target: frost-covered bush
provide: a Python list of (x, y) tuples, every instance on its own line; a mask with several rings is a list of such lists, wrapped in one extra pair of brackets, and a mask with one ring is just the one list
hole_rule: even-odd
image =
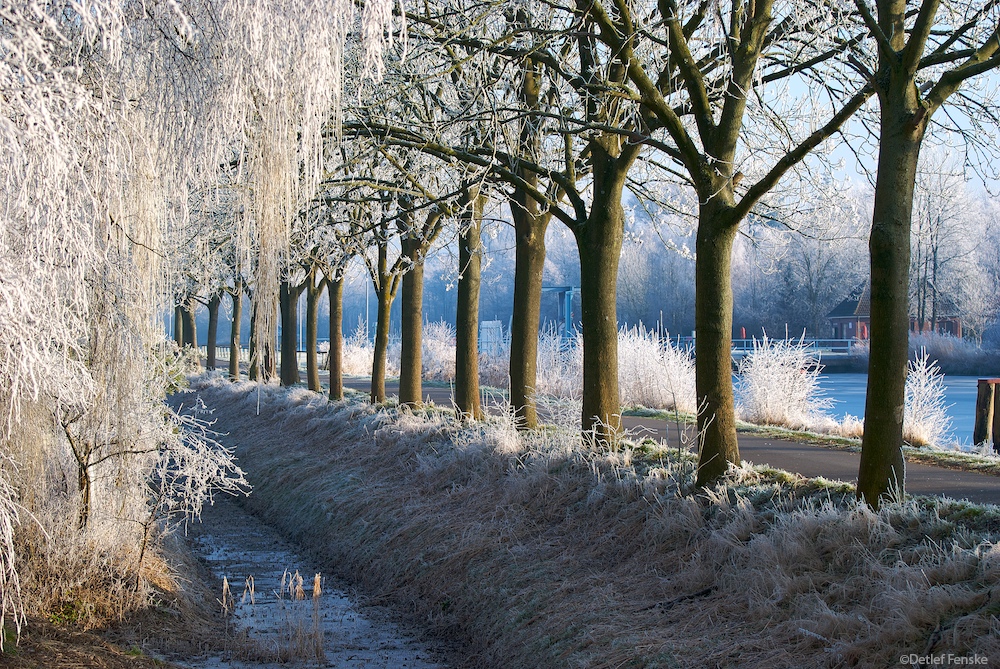
[(952, 335), (932, 332), (924, 333), (911, 333), (909, 337), (909, 350), (911, 358), (915, 360), (925, 353), (937, 362), (943, 359), (949, 359), (957, 361), (976, 357), (981, 351), (975, 343)]
[[(360, 321), (358, 326), (352, 334), (344, 340), (342, 374), (354, 376), (371, 376), (374, 354), (374, 343), (369, 338), (364, 324)], [(386, 366), (386, 377), (399, 376), (400, 349), (398, 337), (390, 337), (387, 353)]]
[(537, 393), (565, 398), (579, 398), (582, 390), (582, 336), (579, 332), (571, 339), (565, 340), (557, 330), (550, 328), (539, 335), (537, 365)]
[(489, 350), (481, 350), (479, 354), (479, 378), (482, 385), (498, 388), (508, 388), (509, 381), (510, 341), (508, 336), (501, 345)]
[[(423, 324), (422, 332), (422, 374), (425, 379), (445, 381), (453, 380), (455, 372), (455, 330), (451, 325), (443, 321)], [(374, 354), (374, 343), (369, 339), (364, 323), (360, 322), (354, 332), (345, 339), (343, 350), (343, 374), (354, 376), (371, 376)], [(401, 347), (398, 335), (392, 335), (389, 340), (386, 363), (386, 377), (399, 376)]]
[(231, 451), (216, 442), (203, 404), (171, 409), (162, 400), (138, 404), (148, 410), (140, 423), (145, 429), (128, 434), (104, 435), (104, 442), (85, 443), (79, 438), (102, 434), (91, 427), (93, 418), (76, 414), (54, 417), (43, 402), (23, 406), (25, 419), (7, 444), (18, 463), (19, 484), (14, 485), (18, 507), (30, 521), (22, 524), (12, 538), (20, 568), (20, 586), (29, 616), (58, 616), (84, 627), (104, 626), (148, 604), (151, 588), (170, 587), (170, 577), (160, 558), (159, 541), (165, 528), (196, 516), (217, 491), (236, 492), (248, 487)]
[[(659, 341), (656, 333), (640, 328), (622, 328), (619, 332), (618, 348), (620, 393), (623, 404), (665, 409), (677, 408), (683, 411), (695, 411), (694, 362), (688, 354), (667, 340)], [(579, 399), (582, 387), (582, 337), (579, 332), (567, 342), (556, 330), (549, 329), (539, 335), (537, 366), (537, 390), (540, 395), (566, 399)], [(497, 387), (507, 387), (509, 382), (509, 344), (497, 352), (483, 352), (480, 356), (480, 375), (482, 383)]]
[(693, 413), (696, 409), (695, 372), (694, 362), (690, 355), (673, 344), (669, 339), (661, 340), (655, 332), (647, 330), (641, 326), (633, 328), (621, 328), (618, 339), (619, 385), (622, 405), (639, 405), (652, 408), (675, 409)]
[(943, 446), (945, 436), (951, 431), (951, 419), (947, 413), (944, 397), (944, 376), (936, 361), (930, 360), (927, 351), (921, 351), (914, 360), (909, 362), (905, 388), (904, 423), (903, 430), (904, 440), (915, 446)]
[[(951, 374), (972, 375), (983, 375), (984, 370), (1000, 370), (1000, 364), (996, 351), (984, 350), (972, 341), (946, 334), (931, 333), (911, 333), (909, 340), (909, 355), (911, 360), (917, 360), (923, 351), (942, 368)], [(985, 372), (993, 375), (993, 371)]]
[(439, 321), (424, 324), (422, 342), (422, 373), (424, 379), (443, 381), (452, 381), (455, 376), (456, 336), (455, 327), (444, 321)]
[(754, 340), (754, 350), (740, 361), (736, 389), (739, 416), (748, 422), (792, 428), (820, 429), (833, 427), (833, 422), (824, 412), (831, 404), (830, 400), (822, 397), (818, 382), (821, 367), (810, 349), (801, 342), (767, 339), (766, 334), (762, 340)]

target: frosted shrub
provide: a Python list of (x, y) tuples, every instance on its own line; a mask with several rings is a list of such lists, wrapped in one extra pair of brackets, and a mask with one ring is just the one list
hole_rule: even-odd
[[(159, 539), (171, 524), (195, 517), (216, 492), (245, 492), (249, 487), (230, 450), (215, 442), (203, 403), (175, 410), (162, 401), (156, 404), (146, 403), (145, 431), (133, 433), (125, 444), (105, 443), (97, 451), (73, 450), (68, 435), (77, 427), (59, 430), (45, 404), (27, 405), (28, 417), (9, 441), (20, 472), (15, 510), (31, 520), (20, 525), (12, 536), (0, 525), (0, 542), (13, 540), (22, 573), (19, 580), (29, 616), (68, 615), (84, 627), (103, 626), (149, 604), (150, 586), (163, 587), (172, 578), (162, 563)], [(81, 475), (77, 455), (88, 458), (89, 494), (65, 483)], [(8, 601), (18, 594), (18, 581), (7, 575), (2, 596)], [(229, 383), (216, 378), (218, 385)]]
[(936, 361), (929, 361), (928, 353), (923, 349), (915, 359), (909, 362), (905, 390), (904, 424), (903, 431), (904, 440), (915, 446), (939, 446), (943, 444), (944, 436), (951, 430), (951, 420), (946, 413), (948, 408), (944, 403), (944, 376)]
[[(688, 354), (668, 341), (660, 343), (655, 333), (640, 328), (622, 329), (619, 333), (619, 381), (623, 403), (658, 408), (694, 411), (695, 405), (694, 363)], [(567, 399), (579, 399), (582, 387), (582, 338), (579, 333), (567, 343), (556, 330), (549, 329), (538, 336), (537, 389), (539, 395)], [(507, 387), (509, 382), (509, 343), (498, 351), (480, 353), (480, 377), (483, 384), (498, 387)]]
[(939, 367), (944, 366), (950, 373), (959, 374), (976, 375), (980, 373), (983, 365), (991, 365), (995, 363), (995, 354), (984, 351), (973, 342), (947, 334), (929, 333), (911, 333), (909, 339), (909, 357), (915, 361), (925, 350), (929, 358), (936, 361)]
[(538, 341), (537, 376), (537, 393), (566, 398), (576, 398), (580, 396), (582, 388), (582, 336), (578, 332), (573, 339), (565, 342), (558, 332), (550, 328), (540, 335)]
[(831, 431), (841, 437), (859, 439), (863, 438), (864, 428), (864, 419), (847, 413), (840, 423)]
[(772, 340), (765, 337), (759, 341), (754, 338), (754, 350), (740, 362), (738, 370), (739, 379), (736, 386), (738, 410), (741, 419), (754, 423), (796, 428), (816, 429), (832, 422), (823, 412), (830, 406), (830, 400), (821, 397), (818, 382), (821, 367), (807, 346), (788, 340)]
[(694, 362), (686, 352), (673, 345), (670, 340), (661, 341), (655, 332), (649, 331), (641, 326), (634, 328), (620, 330), (618, 340), (619, 382), (622, 404), (627, 405), (640, 405), (652, 408), (673, 409), (690, 412), (694, 412), (696, 408), (695, 373)]
[(372, 343), (368, 337), (364, 324), (360, 323), (353, 333), (345, 339), (343, 347), (343, 373), (349, 375), (365, 376), (370, 374), (372, 369), (374, 349)]
[(445, 381), (452, 381), (455, 375), (456, 337), (455, 327), (444, 321), (426, 323), (423, 328), (422, 347), (422, 370), (423, 378), (432, 380)]
[(479, 354), (479, 374), (481, 384), (497, 388), (507, 388), (509, 384), (510, 341), (506, 339), (502, 345), (493, 350), (481, 350)]

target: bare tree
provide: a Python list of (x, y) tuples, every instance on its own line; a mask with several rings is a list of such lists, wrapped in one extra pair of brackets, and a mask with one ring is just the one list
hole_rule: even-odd
[[(597, 3), (587, 7), (600, 29), (600, 39), (621, 59), (632, 87), (629, 92), (654, 118), (649, 125), (664, 128), (672, 143), (660, 148), (682, 166), (698, 197), (698, 228), (696, 246), (696, 347), (699, 429), (703, 435), (697, 483), (705, 484), (724, 474), (730, 463), (739, 463), (731, 369), (731, 348), (733, 303), (730, 268), (733, 243), (741, 222), (793, 166), (805, 159), (820, 143), (832, 136), (872, 93), (869, 88), (837, 77), (835, 86), (827, 86), (828, 105), (789, 104), (783, 80), (800, 76), (822, 82), (823, 74), (812, 75), (813, 69), (837, 58), (854, 39), (823, 26), (844, 24), (833, 8), (771, 2), (733, 2), (717, 10), (704, 1), (684, 3), (666, 0), (658, 6), (657, 24), (647, 27), (644, 18), (617, 2), (612, 11)], [(790, 120), (803, 112), (813, 120), (798, 127)], [(651, 46), (649, 40), (652, 33), (658, 36)], [(816, 39), (827, 33), (831, 39)]]
[[(908, 3), (902, 0), (877, 0), (874, 15), (865, 0), (855, 0), (859, 13), (864, 19), (875, 54), (855, 56), (854, 63), (869, 79), (879, 99), (879, 152), (873, 221), (869, 242), (871, 269), (871, 342), (862, 457), (857, 494), (874, 507), (886, 495), (903, 493), (904, 473), (902, 428), (908, 349), (908, 283), (912, 210), (920, 151), (934, 115), (953, 97), (962, 103), (965, 97), (959, 90), (963, 82), (1000, 66), (1000, 6), (991, 0), (946, 5), (934, 0)], [(976, 114), (997, 121), (996, 115), (986, 106), (976, 104)]]

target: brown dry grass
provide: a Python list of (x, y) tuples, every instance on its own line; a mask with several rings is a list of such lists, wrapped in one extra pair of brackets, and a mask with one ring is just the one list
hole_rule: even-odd
[[(174, 666), (150, 656), (186, 659), (223, 648), (228, 640), (221, 620), (215, 614), (215, 596), (206, 585), (214, 581), (204, 565), (193, 557), (184, 541), (175, 534), (157, 538), (155, 551), (149, 550), (144, 557), (139, 590), (135, 589), (135, 572), (114, 553), (94, 550), (83, 542), (69, 543), (59, 538), (36, 536), (38, 528), (25, 523), (17, 541), (24, 560), (22, 584), (31, 612), (15, 645), (12, 633), (4, 653), (0, 653), (0, 666), (21, 669), (139, 669)], [(132, 546), (122, 552), (131, 556)]]
[(649, 445), (608, 455), (585, 452), (571, 433), (549, 430), (521, 439), (502, 423), (463, 428), (440, 415), (414, 415), (351, 403), (330, 405), (312, 393), (215, 381), (195, 385), (216, 413), (256, 490), (248, 502), (299, 541), (319, 551), (372, 593), (420, 616), (425, 623), (466, 640), (470, 667), (703, 667), (896, 666), (901, 654), (977, 654), (1000, 660), (1000, 550), (996, 546), (1000, 523), (996, 508), (921, 499), (887, 506), (878, 514), (854, 503), (850, 487), (761, 469), (737, 469), (725, 485), (694, 495), (691, 463)]
[(147, 656), (127, 646), (119, 646), (96, 634), (55, 626), (43, 620), (35, 619), (29, 621), (18, 645), (12, 652), (0, 655), (0, 667), (15, 669), (163, 669), (170, 665)]

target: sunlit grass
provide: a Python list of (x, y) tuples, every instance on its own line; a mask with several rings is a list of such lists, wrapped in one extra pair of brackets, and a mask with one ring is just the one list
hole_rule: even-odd
[(878, 513), (856, 502), (852, 485), (760, 467), (734, 468), (720, 485), (700, 491), (694, 487), (694, 458), (651, 441), (625, 443), (612, 454), (583, 448), (576, 429), (554, 427), (531, 433), (518, 432), (507, 414), (464, 426), (450, 416), (381, 409), (355, 401), (332, 404), (309, 391), (196, 383), (232, 435), (244, 467), (260, 477), (250, 504), (308, 545), (324, 551), (365, 587), (465, 639), (485, 667), (656, 665), (667, 654), (692, 667), (719, 664), (739, 649), (739, 666), (887, 666), (911, 651), (994, 654), (1000, 651), (993, 618), (983, 607), (1000, 581), (1000, 555), (995, 548), (1000, 522), (996, 507), (923, 498), (884, 506)]

